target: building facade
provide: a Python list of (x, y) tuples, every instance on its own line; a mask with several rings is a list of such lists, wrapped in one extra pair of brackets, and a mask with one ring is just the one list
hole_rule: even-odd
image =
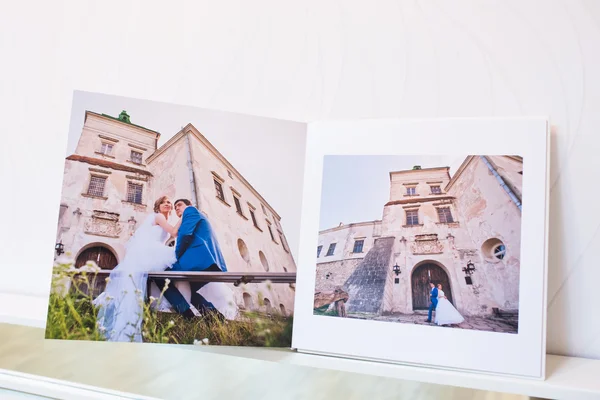
[(384, 205), (381, 220), (343, 225), (320, 232), (317, 253), (316, 290), (329, 290), (340, 286), (350, 294), (346, 306), (348, 313), (380, 315), (390, 313), (410, 314), (426, 310), (429, 305), (429, 282), (441, 283), (448, 298), (464, 316), (487, 316), (493, 313), (493, 309), (518, 311), (519, 296), (522, 178), (523, 160), (517, 156), (468, 156), (454, 175), (450, 176), (449, 167), (423, 169), (416, 167), (411, 170), (390, 172), (390, 200)]
[[(281, 226), (281, 218), (268, 203), (219, 151), (192, 125), (188, 124), (162, 146), (158, 148), (159, 133), (132, 123), (125, 110), (117, 117), (87, 111), (83, 128), (76, 150), (65, 161), (63, 187), (56, 242), (61, 242), (66, 250), (72, 253), (78, 268), (91, 259), (104, 269), (113, 269), (125, 255), (125, 244), (140, 222), (152, 212), (155, 200), (165, 194), (173, 201), (179, 198), (187, 198), (209, 217), (230, 272), (264, 271), (279, 272), (296, 272), (296, 267)], [(293, 312), (294, 290), (287, 284), (252, 283), (237, 287), (231, 286), (238, 309), (274, 312), (289, 315)], [(170, 222), (174, 224), (177, 218), (173, 212)]]

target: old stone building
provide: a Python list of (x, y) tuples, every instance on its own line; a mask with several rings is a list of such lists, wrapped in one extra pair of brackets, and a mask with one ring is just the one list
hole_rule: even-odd
[(494, 308), (513, 313), (518, 310), (519, 292), (521, 208), (523, 159), (517, 156), (468, 156), (454, 175), (450, 176), (449, 167), (429, 168), (390, 172), (390, 199), (383, 207), (382, 220), (345, 224), (320, 232), (317, 253), (316, 290), (330, 290), (337, 287), (343, 287), (350, 295), (345, 308), (348, 313), (374, 315), (395, 314), (411, 314), (426, 310), (429, 305), (429, 282), (441, 283), (448, 298), (464, 316), (490, 316)]
[[(185, 126), (162, 146), (158, 147), (159, 133), (132, 123), (125, 110), (117, 117), (87, 111), (81, 135), (74, 154), (68, 156), (65, 163), (63, 187), (57, 234), (57, 241), (73, 254), (78, 267), (93, 259), (102, 269), (113, 269), (125, 255), (125, 244), (137, 225), (153, 211), (154, 200), (165, 194), (174, 201), (178, 198), (187, 198), (209, 217), (221, 247), (229, 272), (246, 271), (296, 272), (296, 267), (280, 223), (280, 217), (270, 205), (217, 149), (191, 123)], [(237, 305), (240, 309), (278, 312), (289, 316), (293, 311), (294, 291), (288, 284), (252, 284), (233, 288)], [(170, 222), (174, 224), (177, 218), (173, 212)]]

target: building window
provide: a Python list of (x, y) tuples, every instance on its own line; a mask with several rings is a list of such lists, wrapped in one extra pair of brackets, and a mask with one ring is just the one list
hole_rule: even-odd
[(407, 192), (406, 194), (410, 196), (415, 195), (416, 195), (416, 187), (407, 187), (406, 190), (407, 188)]
[(442, 191), (440, 186), (431, 186), (431, 193), (434, 194), (442, 194)]
[(234, 203), (236, 208), (236, 212), (241, 216), (244, 216), (239, 198), (235, 195), (233, 195)]
[(250, 209), (250, 213), (253, 223), (256, 228), (260, 229), (257, 223), (256, 216), (255, 218), (255, 213), (253, 209)]
[(317, 248), (317, 258), (320, 257), (320, 252), (321, 254), (322, 248), (323, 246), (321, 245), (320, 244)]
[(406, 213), (406, 225), (417, 225), (419, 224), (418, 211), (419, 210), (407, 210)]
[(214, 179), (214, 183), (216, 192), (216, 197), (222, 201), (225, 202), (225, 199), (223, 190), (221, 182), (217, 181), (219, 180)]
[(105, 155), (110, 155), (112, 152), (113, 148), (113, 144), (105, 143), (103, 142), (101, 146), (100, 154), (101, 153)]
[(489, 262), (493, 263), (497, 263), (503, 260), (506, 256), (506, 247), (504, 243), (500, 239), (496, 238), (490, 238), (483, 243), (481, 247), (481, 252)]
[(354, 244), (353, 253), (362, 253), (363, 251), (364, 240), (362, 239), (360, 240), (355, 240)]
[(271, 224), (267, 222), (267, 224), (268, 230), (272, 240), (275, 242), (276, 242), (275, 237), (272, 230)]
[(285, 240), (282, 233), (280, 231), (279, 234), (280, 239), (283, 249), (287, 252), (289, 252), (289, 249), (287, 248)]
[(326, 256), (332, 256), (334, 253), (336, 247), (336, 243), (331, 243), (326, 254)]
[(137, 151), (132, 150), (131, 152), (130, 159), (131, 157), (130, 161), (136, 164), (142, 164), (142, 153)]
[(449, 207), (439, 207), (441, 208), (437, 208), (438, 215), (440, 224), (441, 223), (450, 223), (454, 222), (453, 219), (451, 212)]
[(90, 182), (88, 187), (87, 194), (91, 196), (103, 197), (106, 180), (107, 179), (106, 177), (92, 176), (91, 177)]
[(127, 201), (131, 203), (142, 204), (142, 196), (143, 186), (144, 185), (135, 183), (129, 182), (128, 181), (127, 194)]
[(501, 260), (505, 257), (506, 249), (505, 245), (503, 244), (499, 244), (494, 247), (493, 252), (494, 257), (498, 258), (497, 259)]

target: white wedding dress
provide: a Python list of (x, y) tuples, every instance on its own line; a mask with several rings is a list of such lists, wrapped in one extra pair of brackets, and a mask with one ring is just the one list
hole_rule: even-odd
[(434, 322), (438, 325), (442, 325), (459, 324), (463, 322), (464, 318), (450, 302), (445, 298), (442, 297), (446, 296), (442, 290), (438, 290), (438, 301), (437, 305), (435, 309), (435, 320)]
[(143, 305), (146, 293), (147, 273), (154, 271), (163, 271), (168, 268), (176, 261), (175, 248), (166, 246), (165, 242), (170, 234), (154, 222), (157, 214), (153, 213), (147, 217), (126, 244), (126, 253), (124, 258), (111, 273), (105, 289), (93, 302), (99, 308), (98, 319), (99, 328), (108, 341), (125, 341), (142, 342), (141, 327), (143, 319)]

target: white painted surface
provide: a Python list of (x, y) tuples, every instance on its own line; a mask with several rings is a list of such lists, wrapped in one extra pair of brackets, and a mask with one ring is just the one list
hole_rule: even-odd
[[(521, 379), (512, 377), (489, 375), (377, 362), (299, 353), (289, 350), (251, 347), (207, 346), (202, 347), (174, 345), (164, 345), (171, 348), (181, 362), (200, 363), (207, 365), (229, 365), (233, 362), (249, 365), (249, 359), (262, 361), (255, 368), (272, 369), (272, 362), (315, 368), (348, 372), (384, 378), (393, 378), (402, 380), (451, 386), (556, 399), (575, 400), (593, 400), (600, 399), (600, 382), (597, 378), (600, 374), (600, 360), (555, 356), (547, 356), (547, 376), (546, 380)], [(141, 353), (134, 353), (133, 345), (128, 353), (144, 361), (161, 359), (163, 346), (147, 345)], [(31, 297), (27, 300), (15, 296), (1, 295), (0, 302), (26, 302), (24, 306), (36, 309), (46, 304), (46, 299)], [(84, 342), (71, 341), (66, 345), (73, 351), (89, 352), (94, 350)], [(11, 323), (38, 327), (44, 323), (29, 323), (14, 317)], [(9, 388), (5, 382), (0, 381), (0, 387)], [(231, 356), (243, 358), (235, 360), (228, 358)], [(206, 352), (220, 357), (211, 358)]]
[[(49, 398), (68, 400), (112, 400), (125, 399), (148, 400), (159, 400), (154, 398), (94, 387), (88, 385), (76, 384), (65, 381), (47, 378), (39, 376), (0, 369), (0, 398), (5, 399), (51, 399)], [(18, 393), (21, 397), (16, 397)]]
[[(48, 293), (63, 166), (62, 156), (66, 143), (73, 89), (81, 89), (295, 120), (376, 117), (443, 117), (528, 115), (549, 115), (554, 128), (552, 156), (548, 328), (548, 352), (600, 359), (600, 319), (593, 316), (590, 300), (600, 281), (596, 250), (600, 245), (600, 217), (589, 200), (598, 196), (597, 174), (600, 169), (600, 51), (600, 3), (594, 0), (510, 1), (499, 2), (470, 0), (417, 2), (405, 1), (357, 2), (276, 2), (271, 0), (216, 2), (211, 1), (165, 2), (106, 1), (101, 3), (66, 0), (58, 2), (11, 2), (0, 14), (0, 52), (4, 61), (0, 66), (0, 108), (2, 112), (2, 145), (0, 151), (0, 209), (4, 211), (0, 240), (2, 291), (43, 296)], [(40, 310), (24, 307), (21, 313), (34, 319), (45, 314), (43, 303)], [(0, 303), (2, 315), (12, 305)]]

